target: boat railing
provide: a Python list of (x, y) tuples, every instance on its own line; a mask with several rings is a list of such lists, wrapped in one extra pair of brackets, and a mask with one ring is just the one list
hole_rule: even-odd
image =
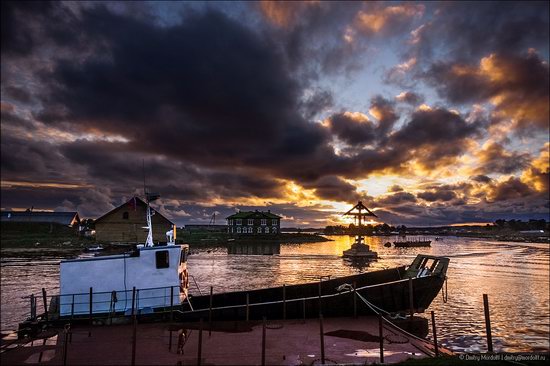
[[(283, 298), (276, 300), (262, 302), (237, 304), (213, 307), (193, 308), (193, 298), (180, 298), (179, 286), (159, 287), (133, 290), (92, 292), (72, 294), (60, 295), (46, 295), (45, 290), (40, 296), (32, 295), (24, 297), (30, 299), (31, 304), (29, 320), (35, 320), (39, 318), (50, 320), (55, 320), (61, 317), (65, 319), (92, 317), (96, 319), (110, 319), (117, 315), (123, 314), (127, 315), (135, 313), (140, 314), (149, 308), (147, 312), (153, 312), (152, 307), (155, 314), (172, 312), (184, 315), (187, 314), (221, 310), (263, 306), (277, 304), (300, 302), (319, 301), (324, 299), (347, 295), (352, 291), (363, 291), (389, 285), (407, 282), (409, 278), (358, 287), (354, 290), (348, 289), (328, 294), (319, 294), (315, 296), (310, 296), (295, 298)], [(188, 302), (191, 310), (176, 309), (182, 304), (182, 300)], [(44, 312), (40, 314), (36, 313), (38, 307), (43, 307)], [(43, 304), (38, 305), (39, 301)]]
[(32, 294), (21, 298), (30, 300), (30, 310), (27, 319), (32, 320), (39, 318), (49, 320), (55, 320), (61, 317), (68, 318), (89, 317), (92, 313), (94, 320), (106, 314), (108, 318), (118, 313), (126, 313), (133, 310), (139, 312), (147, 308), (153, 308), (168, 312), (168, 309), (180, 304), (180, 285), (175, 286), (158, 287), (139, 289), (131, 289), (116, 291), (94, 291), (92, 287), (89, 292), (82, 293), (47, 295), (45, 288), (41, 294)]

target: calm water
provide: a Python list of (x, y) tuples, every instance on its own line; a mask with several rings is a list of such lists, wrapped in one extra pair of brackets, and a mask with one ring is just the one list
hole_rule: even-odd
[[(354, 240), (350, 237), (335, 236), (331, 242), (301, 244), (263, 245), (259, 248), (234, 244), (230, 247), (214, 246), (207, 248), (190, 248), (194, 254), (189, 257), (189, 268), (204, 293), (212, 285), (215, 292), (249, 289), (278, 285), (315, 281), (322, 275), (341, 276), (411, 263), (412, 259), (419, 253), (449, 256), (451, 261), (448, 273), (448, 303), (443, 303), (441, 295), (436, 298), (429, 309), (435, 311), (438, 324), (438, 337), (444, 345), (454, 350), (471, 352), (486, 351), (482, 294), (487, 293), (489, 297), (494, 347), (496, 351), (519, 352), (524, 351), (548, 351), (550, 329), (549, 276), (550, 254), (549, 244), (492, 242), (472, 239), (446, 237), (442, 241), (432, 242), (432, 248), (385, 248), (382, 243), (395, 238), (366, 238), (367, 243), (382, 257), (367, 267), (354, 267), (340, 258), (342, 251), (349, 248)], [(39, 292), (43, 286), (51, 293), (58, 293), (58, 263), (64, 254), (60, 252), (2, 250), (1, 271), (1, 330), (12, 329), (28, 314), (28, 299), (19, 299), (23, 295)], [(271, 255), (227, 254), (232, 253), (276, 253)], [(192, 292), (197, 293), (191, 281)]]

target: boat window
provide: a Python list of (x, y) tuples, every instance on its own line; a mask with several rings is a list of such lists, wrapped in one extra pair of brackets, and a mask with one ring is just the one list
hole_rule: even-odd
[(122, 217), (123, 219), (128, 220), (129, 218), (129, 213), (127, 212), (123, 212), (123, 216)]
[(165, 268), (169, 268), (169, 252), (166, 250), (162, 251), (158, 251), (154, 254), (156, 254), (156, 268), (159, 269)]

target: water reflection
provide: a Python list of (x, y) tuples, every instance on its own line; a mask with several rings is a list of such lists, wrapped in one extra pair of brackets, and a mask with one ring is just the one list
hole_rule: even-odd
[[(443, 303), (441, 296), (436, 297), (429, 310), (435, 310), (438, 326), (438, 337), (445, 346), (457, 351), (486, 350), (482, 294), (488, 294), (490, 304), (494, 346), (496, 351), (549, 351), (550, 321), (547, 314), (550, 304), (548, 267), (550, 263), (550, 250), (548, 244), (496, 242), (473, 239), (447, 237), (439, 241), (432, 241), (432, 246), (425, 248), (405, 248), (385, 247), (384, 243), (395, 239), (387, 237), (366, 237), (365, 241), (378, 255), (378, 260), (367, 264), (351, 264), (342, 259), (343, 251), (350, 248), (356, 238), (345, 236), (334, 236), (331, 242), (295, 244), (282, 244), (275, 248), (258, 246), (251, 249), (255, 244), (229, 246), (219, 245), (192, 247), (194, 254), (189, 257), (189, 269), (203, 291), (212, 285), (215, 292), (252, 289), (256, 288), (317, 281), (320, 276), (329, 275), (336, 277), (410, 264), (418, 253), (451, 257), (448, 273), (448, 303)], [(28, 301), (19, 298), (32, 292), (38, 293), (41, 287), (47, 287), (48, 293), (57, 291), (59, 273), (57, 264), (64, 254), (36, 251), (31, 255), (2, 249), (1, 293), (2, 297), (2, 329), (12, 329), (25, 317), (28, 310)], [(248, 255), (249, 253), (266, 254), (271, 255)]]
[(240, 242), (236, 241), (227, 244), (227, 253), (234, 255), (273, 255), (280, 254), (281, 247), (281, 243), (260, 243)]

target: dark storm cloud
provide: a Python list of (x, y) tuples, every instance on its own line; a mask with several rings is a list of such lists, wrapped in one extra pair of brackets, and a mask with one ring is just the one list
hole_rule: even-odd
[(399, 102), (401, 102), (409, 104), (413, 106), (419, 105), (420, 104), (424, 101), (424, 97), (421, 95), (411, 91), (408, 91), (401, 93), (397, 96), (394, 98)]
[(499, 98), (494, 102), (496, 111), (507, 117), (519, 119), (518, 126), (548, 128), (548, 104), (550, 83), (548, 62), (543, 61), (534, 51), (520, 57), (494, 54), (482, 60), (479, 66), (471, 66), (453, 63), (435, 63), (423, 77), (437, 89), (439, 95), (454, 103), (479, 102), (487, 101), (491, 98)]
[(455, 192), (454, 191), (446, 190), (441, 190), (437, 191), (435, 190), (433, 191), (426, 191), (418, 193), (417, 196), (422, 199), (429, 202), (442, 201), (444, 202), (453, 200), (457, 197)]
[(319, 74), (345, 72), (363, 67), (359, 64), (352, 59), (364, 49), (364, 44), (350, 44), (341, 41), (347, 27), (351, 23), (362, 4), (358, 2), (284, 2), (266, 1), (255, 4), (268, 22), (272, 24), (270, 30), (284, 50), (285, 60), (291, 69), (300, 72), (303, 78), (316, 78)]
[(361, 144), (367, 144), (373, 142), (376, 137), (376, 127), (373, 122), (363, 115), (356, 115), (348, 113), (338, 113), (330, 116), (327, 120), (332, 134), (336, 136), (342, 141), (352, 145)]
[(458, 114), (442, 108), (434, 108), (436, 109), (418, 110), (413, 113), (410, 120), (399, 130), (394, 133), (390, 139), (390, 144), (394, 146), (405, 154), (410, 154), (418, 159), (421, 164), (429, 168), (435, 168), (440, 161), (449, 158), (455, 158), (463, 154), (467, 149), (467, 139), (479, 136), (483, 126), (483, 121), (476, 121), (468, 123)]
[(378, 119), (377, 134), (379, 138), (385, 137), (392, 129), (395, 123), (399, 119), (399, 115), (395, 112), (395, 104), (392, 102), (379, 95), (377, 95), (371, 99), (370, 107), (369, 112)]
[(200, 168), (195, 165), (164, 159), (145, 157), (138, 152), (130, 150), (126, 144), (105, 142), (97, 143), (82, 141), (77, 141), (60, 147), (62, 154), (75, 165), (80, 165), (87, 170), (87, 174), (97, 182), (102, 182), (112, 186), (125, 187), (126, 191), (118, 189), (119, 193), (131, 194), (133, 192), (142, 190), (143, 178), (147, 180), (149, 188), (159, 192), (166, 192), (162, 197), (185, 200), (202, 200), (206, 201), (218, 197), (233, 199), (248, 197), (279, 197), (283, 187), (282, 183), (268, 176), (255, 175), (235, 169), (231, 170), (216, 170)]
[(502, 145), (497, 143), (492, 143), (485, 148), (476, 153), (480, 164), (475, 170), (476, 173), (481, 174), (499, 173), (506, 174), (510, 174), (519, 170), (522, 170), (529, 165), (531, 158), (529, 154), (516, 152), (507, 152)]
[(478, 175), (470, 177), (470, 179), (476, 182), (483, 183), (488, 183), (492, 181), (493, 180), (489, 177), (485, 175)]
[(416, 197), (412, 194), (408, 192), (396, 192), (398, 193), (391, 194), (376, 200), (377, 205), (382, 206), (393, 205), (391, 206), (407, 203), (413, 203), (417, 201)]
[[(208, 165), (245, 165), (285, 172), (285, 160), (292, 159), (298, 164), (308, 165), (322, 156), (330, 159), (333, 154), (324, 146), (329, 137), (321, 126), (307, 122), (299, 112), (300, 85), (285, 68), (285, 62), (269, 37), (260, 37), (219, 12), (211, 10), (190, 14), (182, 24), (163, 28), (112, 13), (102, 7), (82, 10), (84, 30), (109, 44), (108, 57), (91, 56), (79, 64), (65, 60), (58, 62), (51, 73), (44, 75), (43, 105), (47, 106), (38, 117), (50, 123), (66, 120), (73, 122), (84, 129), (97, 129), (126, 136), (136, 148)], [(326, 94), (320, 101), (326, 104)], [(94, 20), (101, 19), (99, 26)]]
[(361, 198), (361, 195), (357, 192), (357, 188), (355, 186), (336, 176), (326, 176), (308, 184), (304, 184), (304, 188), (315, 189), (315, 195), (321, 199), (342, 202), (355, 202)]
[(492, 186), (489, 192), (488, 197), (488, 201), (505, 201), (518, 198), (523, 198), (531, 195), (536, 193), (531, 187), (523, 182), (518, 178), (514, 177), (510, 177), (508, 180), (501, 182)]
[(482, 2), (474, 4), (467, 2), (441, 2), (432, 4), (437, 10), (433, 18), (414, 34), (414, 43), (411, 52), (415, 57), (426, 58), (436, 57), (437, 51), (443, 47), (447, 50), (446, 55), (452, 59), (469, 62), (476, 61), (490, 53), (511, 54), (522, 52), (532, 47), (548, 50), (549, 26), (548, 15), (549, 11), (548, 2), (534, 1), (511, 1), (509, 2)]

